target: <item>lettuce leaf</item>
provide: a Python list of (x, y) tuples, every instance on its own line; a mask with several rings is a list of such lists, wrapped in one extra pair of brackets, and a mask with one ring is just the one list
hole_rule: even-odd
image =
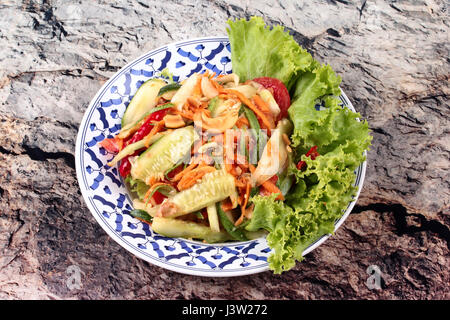
[[(294, 124), (294, 131), (292, 135), (292, 141), (294, 146), (298, 146), (304, 141), (300, 140), (307, 134), (316, 134), (317, 137), (324, 135), (321, 139), (332, 139), (336, 137), (333, 133), (328, 131), (327, 120), (330, 113), (318, 112), (315, 108), (316, 103), (323, 97), (338, 95), (341, 93), (339, 86), (341, 78), (337, 76), (329, 65), (320, 65), (315, 69), (300, 76), (296, 84), (291, 106), (288, 110), (289, 115)], [(333, 110), (330, 110), (331, 113), (337, 109), (338, 105), (336, 103)], [(322, 125), (325, 129), (321, 130)]]
[(334, 232), (334, 223), (342, 216), (343, 212), (354, 195), (357, 189), (353, 184), (355, 179), (353, 168), (355, 164), (351, 156), (344, 152), (346, 146), (343, 145), (333, 151), (318, 157), (314, 160), (308, 157), (302, 156), (302, 160), (308, 164), (305, 171), (296, 170), (295, 174), (297, 181), (294, 188), (287, 196), (285, 202), (275, 200), (276, 195), (270, 196), (255, 196), (249, 200), (255, 205), (251, 220), (245, 228), (251, 232), (262, 228), (268, 231), (267, 240), (269, 247), (273, 250), (268, 260), (270, 269), (279, 274), (295, 266), (296, 261), (301, 261), (303, 252), (310, 244), (323, 235)]
[(125, 182), (129, 184), (130, 187), (130, 191), (135, 192), (138, 196), (140, 200), (143, 200), (147, 191), (148, 191), (149, 187), (144, 181), (137, 179), (133, 179), (130, 174), (125, 178)]
[(269, 246), (273, 250), (268, 259), (270, 269), (279, 274), (294, 267), (296, 262), (303, 259), (302, 254), (305, 248), (316, 239), (323, 234), (332, 232), (334, 225), (331, 223), (322, 223), (315, 218), (313, 214), (306, 212), (302, 212), (280, 201), (275, 200), (276, 195), (272, 196), (255, 196), (250, 201), (255, 204), (254, 212), (250, 221), (246, 228), (249, 231), (254, 231), (262, 228), (270, 232), (266, 238)]
[(299, 46), (290, 34), (284, 30), (283, 26), (277, 25), (271, 28), (265, 25), (264, 20), (260, 17), (251, 17), (250, 20), (240, 19), (234, 21), (229, 19), (227, 31), (231, 45), (231, 55), (233, 68), (233, 72), (239, 76), (241, 82), (259, 77), (267, 76), (277, 78), (283, 82), (289, 90), (293, 86), (297, 75), (301, 72), (309, 70), (315, 63), (311, 55), (306, 50)]

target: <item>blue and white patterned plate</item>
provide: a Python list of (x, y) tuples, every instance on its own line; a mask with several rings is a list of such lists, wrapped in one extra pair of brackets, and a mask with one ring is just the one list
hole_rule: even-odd
[[(212, 245), (183, 239), (164, 237), (152, 231), (148, 224), (140, 222), (129, 214), (132, 209), (132, 202), (117, 167), (109, 168), (106, 163), (114, 157), (97, 143), (117, 134), (121, 127), (121, 118), (129, 102), (141, 84), (147, 79), (161, 76), (161, 71), (167, 67), (174, 76), (174, 80), (183, 80), (195, 72), (202, 72), (207, 69), (218, 74), (231, 73), (232, 67), (229, 41), (227, 37), (209, 37), (174, 43), (146, 53), (121, 69), (102, 87), (91, 102), (80, 125), (76, 146), (76, 166), (77, 176), (82, 193), (89, 209), (97, 221), (112, 238), (131, 253), (155, 265), (174, 271), (192, 275), (221, 277), (247, 275), (268, 270), (267, 259), (271, 251), (264, 238), (244, 242)], [(363, 183), (366, 166), (365, 161), (356, 171), (357, 195), (347, 208), (343, 216), (336, 224), (336, 229), (343, 223), (355, 204)], [(324, 235), (304, 251), (305, 255), (324, 242), (331, 235)], [(355, 110), (343, 92), (341, 96), (342, 103), (350, 109)]]

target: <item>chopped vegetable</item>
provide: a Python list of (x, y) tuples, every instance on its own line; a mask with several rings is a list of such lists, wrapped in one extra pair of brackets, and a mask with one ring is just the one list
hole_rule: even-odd
[(167, 100), (171, 100), (166, 98), (168, 97), (166, 96), (165, 95), (170, 92), (174, 93), (182, 86), (177, 82), (173, 82), (164, 86), (159, 90), (158, 95), (159, 96), (161, 96)]
[(231, 238), (227, 233), (222, 231), (218, 232), (212, 230), (207, 226), (197, 223), (189, 221), (185, 221), (177, 219), (166, 218), (160, 217), (154, 217), (152, 224), (152, 229), (156, 232), (164, 236), (177, 238), (179, 237), (184, 238), (199, 239), (204, 240), (209, 243), (224, 242), (231, 239)]
[(220, 232), (220, 228), (218, 215), (216, 207), (216, 204), (212, 204), (212, 205), (207, 206), (207, 213), (208, 219), (210, 226), (211, 230), (215, 231), (216, 232)]
[(165, 135), (153, 144), (132, 163), (131, 175), (135, 179), (139, 179), (148, 182), (154, 179), (163, 179), (165, 171), (173, 167), (173, 165), (177, 163), (186, 156), (195, 140), (196, 140), (196, 134), (192, 126), (189, 126), (177, 129)]
[(162, 204), (159, 213), (162, 216), (174, 218), (178, 216), (197, 211), (208, 206), (225, 199), (232, 195), (235, 190), (235, 182), (233, 176), (222, 170), (215, 170), (204, 175), (200, 180), (200, 181), (189, 188), (179, 192)]
[(263, 151), (256, 170), (252, 174), (252, 185), (260, 185), (273, 176), (281, 172), (285, 166), (287, 158), (287, 153), (285, 144), (283, 138), (282, 139), (283, 134), (290, 134), (292, 127), (291, 122), (287, 119), (283, 119), (278, 124), (277, 129), (273, 133), (266, 145)]
[(122, 118), (122, 128), (126, 127), (127, 125), (135, 123), (144, 117), (146, 113), (152, 109), (156, 105), (158, 101), (158, 93), (160, 89), (164, 86), (165, 82), (159, 79), (150, 79), (141, 85), (136, 93), (133, 97), (128, 106)]
[(191, 96), (194, 92), (198, 83), (199, 79), (200, 76), (196, 73), (195, 73), (190, 76), (171, 99), (171, 103), (173, 103), (179, 111), (181, 111), (189, 96)]
[(219, 204), (217, 204), (217, 212), (221, 222), (224, 228), (229, 235), (234, 239), (240, 241), (244, 241), (248, 240), (245, 234), (241, 229), (237, 228), (234, 224), (229, 218), (225, 212)]

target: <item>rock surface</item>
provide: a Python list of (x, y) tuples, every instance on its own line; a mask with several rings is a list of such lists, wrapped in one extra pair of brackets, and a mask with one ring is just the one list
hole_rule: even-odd
[[(447, 2), (435, 0), (289, 1), (95, 1), (84, 0), (69, 5), (64, 1), (5, 1), (0, 4), (0, 224), (0, 299), (224, 299), (449, 299), (450, 267), (449, 254), (450, 146), (449, 69), (449, 24)], [(369, 156), (365, 185), (353, 212), (336, 234), (290, 271), (278, 276), (268, 272), (236, 278), (232, 283), (226, 279), (193, 277), (170, 272), (136, 258), (109, 238), (90, 214), (80, 194), (74, 168), (74, 146), (79, 123), (90, 100), (105, 81), (118, 69), (144, 52), (173, 41), (209, 35), (225, 35), (225, 20), (230, 17), (247, 17), (260, 14), (270, 23), (281, 23), (291, 30), (295, 38), (321, 61), (330, 64), (343, 78), (343, 88), (358, 110), (369, 122), (374, 138)], [(381, 272), (381, 289), (371, 289), (369, 272), (376, 265)], [(81, 273), (81, 287), (70, 286), (70, 265), (78, 266)]]

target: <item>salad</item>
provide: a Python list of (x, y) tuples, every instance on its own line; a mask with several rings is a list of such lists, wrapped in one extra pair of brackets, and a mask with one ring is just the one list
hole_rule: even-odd
[(277, 274), (294, 267), (296, 260), (302, 260), (302, 252), (321, 235), (334, 232), (334, 222), (340, 218), (356, 191), (354, 170), (365, 160), (364, 152), (370, 145), (371, 139), (367, 122), (361, 121), (359, 114), (341, 106), (339, 98), (341, 80), (329, 66), (319, 63), (280, 26), (267, 27), (261, 17), (253, 17), (248, 20), (229, 20), (227, 30), (230, 42), (233, 74), (194, 73), (181, 82), (175, 82), (167, 69), (162, 77), (148, 80), (141, 85), (129, 104), (122, 118), (121, 129), (117, 136), (100, 141), (101, 146), (116, 155), (107, 165), (119, 167), (119, 171), (133, 195), (133, 216), (149, 224), (155, 232), (168, 237), (180, 237), (212, 243), (232, 241), (244, 241), (265, 236), (272, 252), (268, 259), (269, 267)]

